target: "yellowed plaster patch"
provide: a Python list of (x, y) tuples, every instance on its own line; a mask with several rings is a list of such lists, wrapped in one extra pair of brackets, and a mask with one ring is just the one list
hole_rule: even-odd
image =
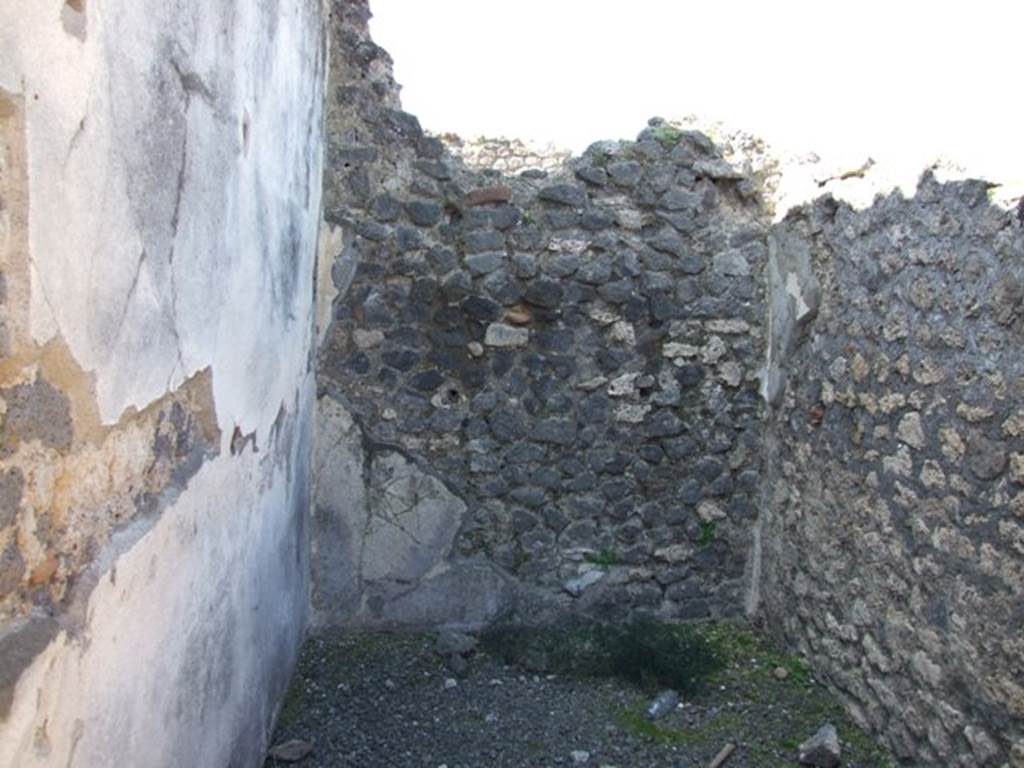
[(213, 400), (212, 372), (207, 367), (179, 388), (139, 412), (129, 408), (115, 425), (105, 426), (100, 421), (90, 378), (77, 365), (57, 339), (25, 367), (31, 378), (42, 377), (69, 398), (75, 439), (67, 452), (33, 439), (19, 444), (15, 452), (0, 462), (0, 471), (16, 468), (24, 478), (24, 490), (15, 524), (0, 532), (0, 550), (14, 539), (26, 567), (19, 588), (0, 596), (0, 618), (7, 619), (25, 614), (42, 600), (60, 604), (76, 576), (89, 566), (119, 526), (156, 508), (160, 494), (183, 476), (187, 479), (207, 455), (217, 452), (221, 440)]

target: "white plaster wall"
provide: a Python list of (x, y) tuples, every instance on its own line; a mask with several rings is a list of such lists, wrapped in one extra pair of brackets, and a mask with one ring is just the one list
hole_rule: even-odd
[[(28, 158), (30, 287), (23, 341), (38, 347), (59, 338), (90, 377), (100, 420), (108, 425), (174, 391), (196, 372), (210, 367), (221, 451), (183, 486), (166, 489), (157, 516), (139, 519), (98, 555), (84, 624), (59, 614), (60, 634), (20, 675), (10, 713), (0, 721), (0, 766), (257, 766), (303, 635), (308, 607), (308, 503), (312, 406), (313, 281), (320, 199), (323, 88), (326, 68), (321, 0), (171, 0), (161, 3), (132, 0), (0, 0), (0, 89), (25, 98)], [(237, 456), (230, 450), (235, 429), (256, 439)]]
[[(292, 289), (307, 279), (316, 229), (311, 214), (319, 205), (318, 141), (322, 72), (319, 0), (174, 0), (162, 3), (116, 0), (85, 3), (85, 41), (64, 29), (61, 0), (28, 3), (0, 2), (0, 88), (26, 95), (31, 189), (30, 245), (32, 253), (31, 334), (40, 344), (60, 332), (82, 368), (95, 372), (98, 402), (104, 422), (114, 422), (128, 406), (142, 407), (181, 384), (191, 374), (216, 360), (215, 394), (222, 423), (238, 423), (244, 432), (271, 422), (308, 354), (304, 343), (271, 344), (306, 332), (309, 291)], [(247, 148), (243, 123), (249, 122)]]

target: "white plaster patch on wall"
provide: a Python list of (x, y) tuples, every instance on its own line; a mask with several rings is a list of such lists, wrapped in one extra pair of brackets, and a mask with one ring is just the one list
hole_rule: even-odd
[(360, 545), (358, 522), (365, 517), (366, 501), (366, 483), (364, 475), (364, 457), (360, 432), (346, 409), (336, 401), (325, 397), (318, 400), (314, 454), (314, 524), (317, 532), (312, 541), (314, 624), (324, 622), (328, 613), (352, 614), (358, 605), (361, 591), (358, 568)]
[(788, 272), (786, 276), (786, 292), (793, 300), (795, 307), (795, 319), (798, 321), (805, 317), (811, 310), (804, 299), (803, 293), (804, 289), (800, 281), (798, 274), (794, 272)]
[(374, 455), (370, 473), (370, 502), (363, 534), (361, 557), (361, 576), (367, 582), (386, 580), (402, 583), (413, 583), (427, 574), (448, 555), (466, 509), (464, 502), (453, 495), (439, 480), (426, 474), (396, 452)]
[[(293, 386), (289, 375), (305, 362), (303, 343), (294, 343), (294, 328), (310, 329), (310, 291), (319, 205), (321, 106), (316, 85), (323, 76), (318, 7), (296, 0), (264, 9), (260, 3), (230, 7), (184, 0), (153, 6), (119, 0), (88, 5), (85, 40), (63, 29), (58, 2), (0, 9), (0, 26), (7, 30), (0, 58), (0, 84), (25, 95), (31, 179), (30, 246), (32, 255), (31, 332), (38, 345), (61, 333), (82, 367), (95, 373), (100, 412), (105, 423), (113, 423), (129, 405), (140, 409), (215, 361), (215, 395), (221, 424), (242, 424), (244, 432), (270, 424)], [(249, 148), (243, 153), (243, 120)]]
[(481, 628), (505, 611), (513, 600), (514, 584), (484, 559), (461, 559), (453, 554), (453, 541), (467, 511), (466, 504), (443, 484), (404, 456), (368, 439), (342, 403), (326, 395), (318, 401), (314, 471), (315, 482), (314, 531), (312, 538), (313, 582), (313, 626), (364, 626), (389, 627), (403, 626)]
[(332, 268), (336, 259), (340, 256), (343, 246), (343, 229), (322, 220), (321, 225), (317, 261), (317, 279), (316, 322), (317, 348), (323, 343), (329, 326), (333, 317), (333, 304), (339, 293), (332, 276)]

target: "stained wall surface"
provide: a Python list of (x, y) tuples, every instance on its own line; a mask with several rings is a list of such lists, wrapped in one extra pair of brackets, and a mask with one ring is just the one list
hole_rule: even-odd
[(259, 763), (304, 630), (308, 601), (308, 506), (311, 450), (313, 282), (320, 197), (322, 98), (326, 66), (320, 2), (287, 0), (243, 4), (181, 0), (164, 3), (52, 1), (0, 4), (0, 766), (251, 766)]

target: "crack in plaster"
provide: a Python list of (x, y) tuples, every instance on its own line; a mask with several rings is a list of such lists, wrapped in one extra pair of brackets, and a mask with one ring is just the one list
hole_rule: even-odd
[(87, 115), (81, 118), (76, 129), (69, 142), (63, 165), (62, 175), (66, 175), (69, 163), (74, 152), (80, 144), (85, 131), (86, 121)]
[(118, 322), (116, 334), (119, 338), (123, 330), (129, 307), (137, 289), (143, 265), (147, 257), (147, 251), (143, 248), (140, 253), (136, 266), (133, 278), (121, 310), (120, 317)]
[(416, 545), (422, 546), (424, 542), (420, 540), (399, 521), (403, 512), (413, 511), (420, 502), (419, 489), (414, 489), (414, 497), (410, 504), (402, 509), (401, 504), (402, 495), (392, 490), (399, 480), (393, 477), (389, 482), (381, 487), (379, 499), (387, 509), (387, 513), (381, 510), (375, 514), (371, 512), (373, 516), (388, 524), (403, 534)]

